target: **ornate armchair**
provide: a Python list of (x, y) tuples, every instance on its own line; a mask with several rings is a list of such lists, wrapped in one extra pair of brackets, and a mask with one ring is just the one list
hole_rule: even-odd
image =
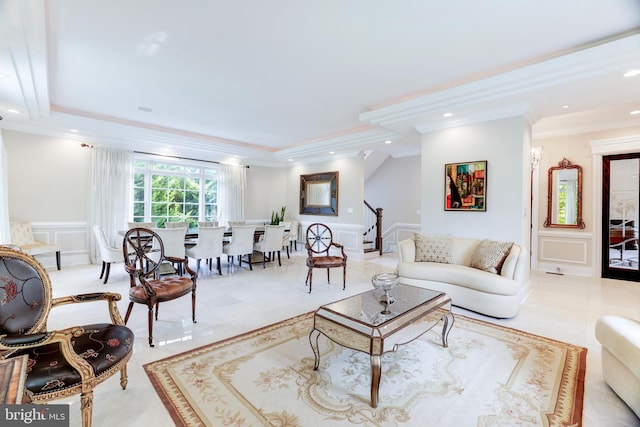
[[(159, 235), (152, 230), (141, 228), (132, 228), (125, 233), (123, 244), (123, 251), (125, 262), (125, 269), (130, 276), (129, 305), (125, 317), (125, 324), (129, 319), (134, 303), (145, 304), (148, 308), (148, 328), (149, 334), (148, 341), (150, 346), (154, 348), (153, 339), (153, 310), (155, 306), (155, 321), (158, 317), (158, 310), (160, 302), (169, 301), (191, 293), (192, 305), (192, 321), (196, 323), (195, 315), (196, 299), (196, 287), (197, 273), (188, 266), (188, 257), (181, 258), (166, 256), (163, 242)], [(190, 277), (171, 275), (161, 275), (161, 265), (167, 262), (181, 264), (179, 270), (185, 272)]]
[[(39, 403), (80, 394), (83, 427), (90, 427), (92, 419), (93, 389), (100, 383), (120, 371), (120, 385), (124, 390), (127, 385), (126, 364), (131, 356), (134, 338), (132, 331), (124, 325), (115, 303), (121, 299), (120, 294), (108, 293), (95, 293), (52, 298), (50, 277), (40, 263), (31, 256), (0, 245), (0, 293), (2, 300), (0, 307), (0, 359), (28, 354), (27, 376), (25, 386), (28, 401)], [(47, 320), (51, 308), (67, 304), (106, 301), (112, 323), (102, 323), (71, 327), (61, 330), (47, 330)]]
[[(347, 256), (344, 251), (343, 245), (334, 242), (330, 228), (323, 224), (319, 223), (314, 223), (309, 226), (306, 231), (306, 241), (305, 246), (308, 253), (306, 264), (308, 268), (308, 272), (305, 284), (309, 286), (309, 293), (311, 293), (312, 287), (312, 273), (314, 268), (323, 268), (327, 270), (327, 279), (330, 284), (330, 268), (343, 267), (343, 291), (346, 287), (346, 272)], [(338, 249), (340, 254), (332, 253), (332, 248)]]

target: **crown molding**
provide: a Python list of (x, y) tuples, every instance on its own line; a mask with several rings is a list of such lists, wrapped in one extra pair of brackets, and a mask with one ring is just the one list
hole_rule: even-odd
[(378, 143), (383, 144), (385, 140), (395, 138), (397, 134), (388, 130), (379, 128), (374, 128), (328, 138), (317, 141), (313, 143), (284, 149), (277, 151), (274, 155), (275, 158), (280, 159), (302, 157), (326, 153), (331, 150), (350, 151), (360, 151), (366, 148), (371, 148), (371, 144)]
[(0, 21), (1, 33), (7, 42), (7, 49), (14, 75), (11, 77), (19, 83), (20, 101), (14, 99), (13, 103), (20, 102), (20, 106), (16, 105), (13, 107), (22, 109), (31, 120), (49, 116), (49, 96), (47, 62), (47, 50), (45, 12), (45, 0), (34, 0), (32, 1), (18, 1), (2, 2), (0, 9)]
[[(640, 34), (636, 33), (625, 37), (568, 54), (497, 75), (382, 107), (360, 114), (360, 121), (377, 126), (392, 126), (403, 122), (425, 120), (442, 121), (442, 114), (447, 111), (469, 110), (475, 108), (479, 110), (501, 101), (505, 103), (517, 96), (526, 99), (537, 91), (617, 70), (621, 65), (631, 60), (637, 60), (639, 55)], [(491, 112), (486, 113), (491, 116)]]

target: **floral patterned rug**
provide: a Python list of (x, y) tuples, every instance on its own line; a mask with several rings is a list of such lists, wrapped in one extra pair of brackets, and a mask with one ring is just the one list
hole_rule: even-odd
[(379, 406), (370, 407), (370, 360), (368, 355), (344, 348), (320, 336), (321, 359), (319, 369), (314, 371), (314, 357), (308, 339), (312, 326), (313, 312), (248, 333), (148, 364), (144, 367), (155, 389), (178, 426), (346, 426), (428, 426), (556, 426), (581, 425), (587, 349), (581, 347), (457, 315), (446, 348), (442, 347), (438, 326), (419, 338), (383, 356)]

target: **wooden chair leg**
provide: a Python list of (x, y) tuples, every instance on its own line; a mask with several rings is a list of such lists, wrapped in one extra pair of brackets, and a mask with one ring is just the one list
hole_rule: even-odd
[(132, 309), (134, 304), (135, 303), (131, 302), (130, 303), (127, 310), (124, 321), (125, 325), (126, 325), (127, 322), (132, 311)]
[(56, 251), (56, 259), (57, 269), (60, 270), (61, 268), (61, 256), (60, 251)]
[(219, 275), (222, 275), (221, 265), (221, 261), (220, 257), (217, 257), (217, 267)]
[(346, 265), (344, 265), (343, 268), (343, 290), (347, 289), (346, 288)]
[(93, 391), (92, 390), (81, 394), (81, 409), (82, 427), (91, 427), (92, 423), (92, 415), (93, 395)]
[(329, 285), (330, 283), (330, 270), (329, 268), (325, 269), (327, 270), (327, 281)]
[(159, 304), (157, 301), (155, 304), (155, 318), (156, 322), (158, 320)]
[(149, 346), (154, 348), (152, 332), (153, 330), (153, 308), (154, 304), (149, 302), (148, 307), (148, 338)]
[(278, 263), (280, 267), (281, 265), (281, 251), (277, 251)]
[(312, 273), (313, 267), (310, 267), (308, 271), (307, 278), (305, 282), (305, 286), (306, 285), (308, 284), (309, 288), (309, 291), (307, 292), (311, 293), (312, 285)]
[(192, 289), (192, 319), (193, 323), (197, 323), (196, 318), (196, 291), (195, 287), (193, 288)]
[(125, 390), (128, 384), (127, 365), (126, 367), (126, 363), (121, 369), (120, 374), (120, 385), (123, 390)]
[(250, 254), (248, 254), (248, 261), (250, 270), (252, 271), (252, 258), (251, 260), (252, 255)]

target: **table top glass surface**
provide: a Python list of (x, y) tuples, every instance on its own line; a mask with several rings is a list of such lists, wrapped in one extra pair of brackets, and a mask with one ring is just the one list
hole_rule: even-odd
[(328, 311), (337, 315), (371, 326), (376, 326), (395, 318), (412, 310), (420, 306), (427, 304), (432, 300), (436, 304), (441, 302), (442, 292), (426, 289), (400, 283), (396, 287), (389, 291), (389, 295), (392, 297), (393, 301), (388, 307), (389, 314), (383, 314), (387, 305), (380, 301), (385, 299), (383, 291), (374, 289), (339, 301), (324, 305), (317, 312)]

